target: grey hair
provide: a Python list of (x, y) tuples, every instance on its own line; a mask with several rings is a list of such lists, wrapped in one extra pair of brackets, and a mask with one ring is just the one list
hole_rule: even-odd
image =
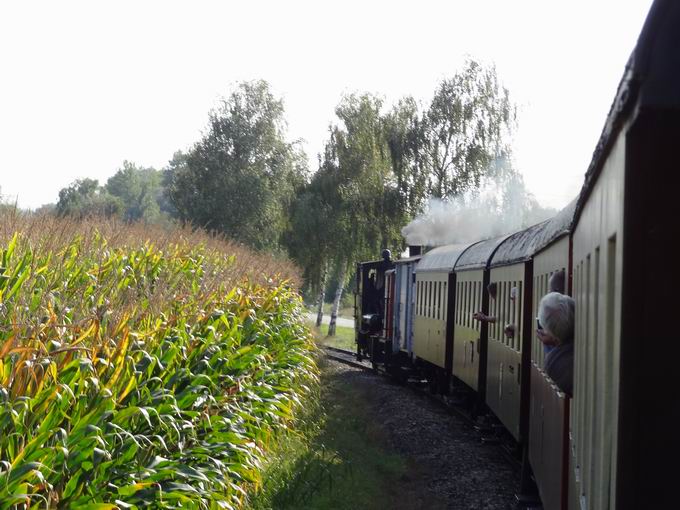
[(573, 342), (574, 334), (575, 302), (571, 297), (557, 292), (552, 292), (545, 295), (541, 300), (539, 305), (538, 316), (540, 323), (545, 330), (559, 340), (561, 344)]
[(549, 292), (558, 292), (564, 294), (565, 292), (565, 271), (562, 269), (553, 273), (549, 280)]

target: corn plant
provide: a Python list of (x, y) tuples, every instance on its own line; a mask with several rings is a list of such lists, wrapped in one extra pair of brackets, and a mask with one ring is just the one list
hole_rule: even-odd
[[(261, 467), (273, 438), (295, 424), (296, 415), (318, 380), (312, 355), (313, 343), (302, 319), (301, 304), (287, 274), (262, 274), (263, 268), (277, 263), (207, 236), (197, 242), (196, 233), (178, 229), (173, 236), (141, 236), (138, 225), (133, 234), (120, 233), (113, 224), (73, 225), (44, 220), (24, 220), (22, 233), (0, 234), (0, 369), (0, 508), (239, 508), (248, 494), (261, 486)], [(48, 231), (39, 221), (55, 222)]]

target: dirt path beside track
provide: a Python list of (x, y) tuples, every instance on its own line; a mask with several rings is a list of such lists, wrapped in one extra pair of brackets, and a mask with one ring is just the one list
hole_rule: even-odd
[[(406, 468), (396, 477), (386, 477), (382, 508), (400, 510), (435, 509), (510, 509), (519, 482), (517, 469), (500, 453), (497, 447), (481, 444), (478, 434), (459, 418), (425, 396), (392, 382), (384, 377), (333, 361), (329, 361), (324, 369), (327, 388), (327, 398), (336, 408), (350, 405), (353, 399), (362, 399), (365, 418), (371, 421), (371, 438), (389, 453), (394, 453), (404, 459)], [(330, 392), (344, 392), (352, 395), (351, 399), (335, 396)], [(373, 504), (367, 504), (366, 508), (374, 508)]]

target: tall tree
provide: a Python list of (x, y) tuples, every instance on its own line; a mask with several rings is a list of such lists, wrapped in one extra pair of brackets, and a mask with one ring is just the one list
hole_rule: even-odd
[(128, 161), (123, 161), (123, 167), (107, 180), (105, 187), (106, 191), (113, 196), (119, 198), (123, 205), (123, 218), (128, 221), (136, 221), (143, 220), (147, 222), (157, 221), (160, 216), (159, 200), (163, 197), (162, 176), (160, 172), (152, 168), (146, 168), (140, 167)]
[(463, 71), (440, 83), (424, 116), (422, 126), (422, 153), (427, 174), (429, 193), (436, 198), (450, 197), (480, 186), (481, 180), (491, 167), (492, 162), (500, 155), (508, 152), (507, 137), (515, 123), (515, 108), (510, 100), (508, 90), (499, 84), (494, 67), (485, 67), (470, 59)]
[(404, 213), (397, 180), (392, 170), (384, 120), (381, 115), (382, 101), (374, 95), (353, 95), (345, 96), (336, 109), (339, 125), (332, 127), (319, 173), (326, 184), (326, 199), (330, 220), (326, 225), (332, 233), (331, 262), (336, 269), (338, 285), (332, 308), (328, 335), (333, 335), (340, 302), (351, 264), (356, 260), (373, 256), (385, 247), (395, 248), (401, 245), (400, 227), (404, 221)]
[(384, 118), (386, 140), (388, 145), (393, 174), (396, 180), (401, 210), (406, 217), (413, 217), (421, 212), (428, 197), (428, 182), (425, 164), (426, 159), (421, 153), (424, 145), (423, 124), (417, 102), (410, 96), (400, 100)]
[(333, 241), (334, 229), (330, 224), (333, 220), (329, 205), (330, 201), (325, 182), (327, 175), (321, 172), (317, 172), (310, 183), (303, 192), (298, 194), (291, 211), (291, 228), (286, 238), (286, 243), (289, 255), (304, 269), (305, 280), (310, 291), (316, 294), (317, 317), (316, 325), (320, 327), (322, 320), (326, 286), (328, 280), (330, 251)]
[(274, 249), (279, 247), (283, 233), (288, 229), (289, 209), (296, 191), (304, 184), (307, 172), (305, 156), (296, 144), (286, 141), (283, 103), (271, 93), (266, 81), (244, 82), (211, 113), (208, 131), (187, 155), (185, 163), (174, 170), (170, 187), (170, 197), (179, 217), (198, 225), (223, 232), (230, 237), (260, 249)]
[(100, 187), (98, 181), (94, 179), (85, 178), (74, 181), (71, 185), (59, 191), (59, 199), (56, 208), (57, 214), (64, 216), (75, 216), (80, 218), (92, 215), (97, 215), (112, 216), (120, 214), (124, 207), (120, 199), (109, 194), (104, 188)]

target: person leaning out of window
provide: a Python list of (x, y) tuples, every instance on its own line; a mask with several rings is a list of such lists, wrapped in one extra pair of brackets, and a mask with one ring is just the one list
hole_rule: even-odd
[(539, 303), (537, 338), (545, 345), (553, 347), (545, 358), (544, 370), (547, 374), (556, 384), (560, 390), (571, 397), (573, 386), (574, 329), (575, 309), (574, 300), (568, 296), (554, 291), (545, 295)]

